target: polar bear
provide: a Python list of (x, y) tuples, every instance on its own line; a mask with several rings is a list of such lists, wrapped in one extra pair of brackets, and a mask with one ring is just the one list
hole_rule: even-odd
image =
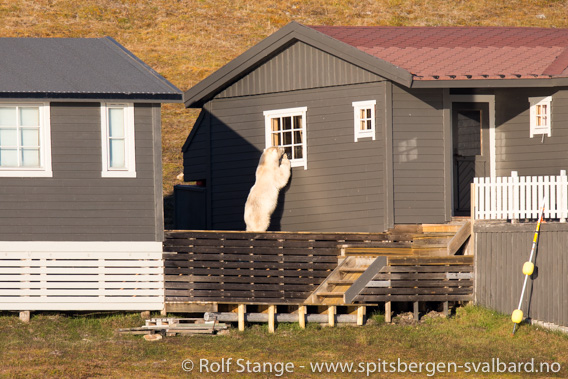
[(266, 231), (270, 223), (270, 218), (276, 207), (280, 189), (287, 185), (291, 172), (290, 163), (284, 149), (280, 147), (269, 147), (263, 153), (260, 159), (256, 172), (256, 180), (249, 193), (245, 206), (244, 218), (247, 231)]

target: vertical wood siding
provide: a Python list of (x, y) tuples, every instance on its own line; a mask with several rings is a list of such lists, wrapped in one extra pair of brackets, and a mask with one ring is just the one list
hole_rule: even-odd
[(263, 94), (324, 87), (372, 82), (382, 80), (380, 77), (304, 43), (297, 42), (281, 52), (268, 61), (222, 92), (216, 97), (221, 98)]
[(254, 183), (256, 166), (265, 145), (265, 132), (263, 111), (307, 106), (307, 145), (308, 154), (307, 171), (301, 167), (293, 168), (289, 186), (282, 191), (281, 201), (274, 214), (270, 230), (303, 231), (343, 231), (376, 232), (384, 230), (384, 208), (383, 175), (384, 165), (382, 125), (382, 116), (377, 117), (377, 137), (375, 141), (364, 139), (354, 143), (353, 116), (352, 101), (377, 100), (377, 115), (383, 115), (384, 85), (380, 83), (373, 83), (312, 90), (305, 90), (269, 95), (214, 100), (211, 105), (212, 205), (212, 228), (223, 230), (243, 230), (245, 226), (243, 219), (244, 205), (250, 189)]
[[(524, 279), (521, 266), (529, 259), (536, 223), (517, 225), (478, 222), (475, 227), (476, 251), (476, 303), (510, 315), (517, 308)], [(529, 279), (522, 308), (526, 317), (563, 326), (568, 326), (568, 279), (568, 258), (566, 254), (566, 246), (568, 246), (568, 225), (559, 223), (547, 223), (542, 225), (535, 265), (537, 269), (533, 279)]]
[(444, 145), (444, 139), (452, 136), (444, 136), (443, 93), (441, 89), (407, 90), (395, 85), (393, 89), (393, 167), (394, 195), (394, 223), (432, 223), (445, 222), (445, 197), (444, 179), (449, 173), (445, 172)]
[(136, 179), (101, 178), (101, 127), (99, 103), (51, 103), (51, 118), (53, 178), (0, 178), (0, 241), (153, 241), (157, 239), (156, 224), (161, 217), (155, 213), (159, 210), (155, 205), (155, 190), (157, 180), (154, 167), (155, 153), (159, 157), (161, 152), (154, 149), (153, 131), (155, 120), (152, 109), (158, 105), (135, 105), (136, 161)]
[[(512, 171), (518, 171), (520, 176), (529, 175), (558, 175), (559, 171), (568, 168), (568, 155), (565, 150), (568, 143), (568, 89), (532, 88), (528, 89), (496, 89), (496, 162), (497, 176), (509, 176)], [(553, 95), (552, 108), (552, 137), (545, 136), (543, 142), (541, 134), (530, 138), (529, 97)]]

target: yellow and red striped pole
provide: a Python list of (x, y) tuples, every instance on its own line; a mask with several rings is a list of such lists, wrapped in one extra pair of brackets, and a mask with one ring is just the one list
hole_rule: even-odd
[(524, 295), (529, 276), (533, 274), (534, 268), (533, 258), (538, 244), (538, 240), (539, 236), (541, 223), (543, 219), (544, 215), (545, 204), (546, 196), (542, 200), (541, 207), (536, 229), (533, 240), (529, 261), (525, 262), (523, 266), (522, 271), (525, 276), (524, 282), (519, 302), (518, 308), (514, 310), (511, 317), (514, 324), (514, 326), (512, 334), (514, 335), (516, 330), (516, 326), (522, 322), (523, 318), (523, 313), (521, 309)]

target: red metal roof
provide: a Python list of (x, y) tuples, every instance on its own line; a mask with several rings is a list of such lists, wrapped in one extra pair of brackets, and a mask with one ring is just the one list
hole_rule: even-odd
[(371, 27), (311, 26), (311, 28), (357, 48), (369, 54), (409, 71), (418, 80), (517, 79), (563, 77), (568, 77), (568, 29), (512, 27)]

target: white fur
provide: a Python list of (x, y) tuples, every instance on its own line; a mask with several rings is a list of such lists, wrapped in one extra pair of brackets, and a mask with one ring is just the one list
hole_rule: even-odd
[(270, 223), (270, 218), (276, 207), (280, 189), (287, 185), (290, 175), (290, 163), (283, 148), (277, 147), (270, 147), (264, 151), (260, 159), (256, 172), (256, 181), (249, 193), (246, 203), (244, 217), (247, 231), (266, 231)]

